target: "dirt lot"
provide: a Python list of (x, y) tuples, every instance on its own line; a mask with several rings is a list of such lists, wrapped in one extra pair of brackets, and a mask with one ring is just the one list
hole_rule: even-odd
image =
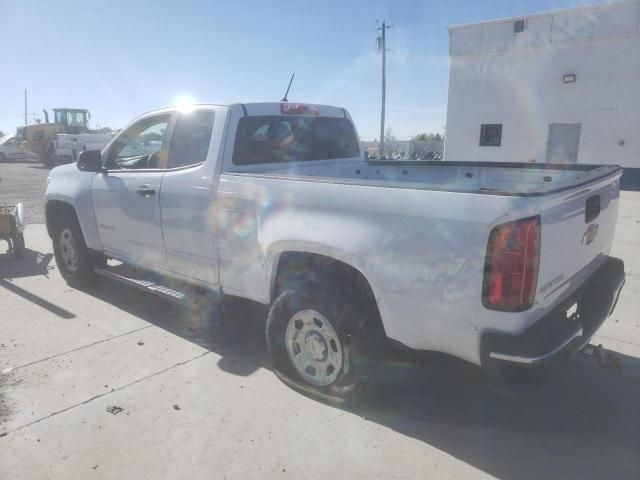
[[(627, 282), (616, 311), (593, 339), (616, 358), (603, 369), (591, 357), (579, 356), (564, 373), (543, 390), (515, 399), (494, 396), (474, 368), (430, 356), (419, 363), (393, 353), (380, 369), (377, 388), (368, 403), (349, 409), (333, 408), (296, 393), (281, 383), (269, 369), (264, 342), (264, 307), (228, 297), (217, 303), (209, 316), (198, 315), (104, 278), (86, 292), (69, 288), (59, 276), (44, 225), (32, 224), (26, 230), (27, 255), (21, 261), (0, 254), (0, 479), (143, 478), (341, 478), (533, 479), (640, 479), (640, 257), (640, 193), (623, 192), (614, 255), (626, 260)], [(36, 165), (0, 166), (0, 176), (32, 181), (32, 186), (12, 187), (12, 195), (26, 200), (29, 209), (40, 203), (47, 172)], [(38, 199), (27, 198), (26, 191), (37, 193)]]
[(0, 163), (0, 204), (8, 204), (13, 205), (22, 201), (25, 205), (27, 214), (27, 223), (44, 223), (44, 206), (43, 201), (49, 169), (38, 162), (33, 161), (28, 163), (20, 162), (10, 162)]

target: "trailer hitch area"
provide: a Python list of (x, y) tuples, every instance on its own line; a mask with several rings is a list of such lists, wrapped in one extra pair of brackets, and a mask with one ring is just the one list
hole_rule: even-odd
[(619, 373), (623, 370), (618, 355), (614, 352), (604, 349), (602, 344), (596, 345), (589, 344), (582, 349), (581, 353), (595, 359), (600, 367), (605, 370)]

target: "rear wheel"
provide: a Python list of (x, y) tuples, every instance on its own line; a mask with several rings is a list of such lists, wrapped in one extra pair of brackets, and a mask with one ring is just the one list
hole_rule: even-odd
[(0, 163), (3, 163), (7, 161), (7, 159), (5, 155), (6, 154), (0, 153)]
[(54, 252), (59, 271), (67, 283), (74, 288), (80, 288), (88, 285), (92, 283), (95, 277), (94, 268), (95, 262), (86, 245), (81, 231), (76, 218), (72, 215), (68, 213), (63, 213), (57, 217), (52, 226), (52, 232)]
[(308, 393), (316, 393), (326, 400), (340, 403), (356, 401), (368, 388), (383, 347), (383, 333), (359, 299), (348, 299), (340, 292), (320, 284), (308, 282), (288, 288), (279, 295), (270, 310), (267, 325), (267, 341), (272, 364), (278, 376), (291, 386)]

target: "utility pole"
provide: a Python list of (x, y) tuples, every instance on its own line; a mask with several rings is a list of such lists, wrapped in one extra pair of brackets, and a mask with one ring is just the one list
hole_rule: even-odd
[(386, 91), (386, 29), (390, 28), (392, 27), (386, 25), (386, 21), (383, 21), (382, 26), (376, 29), (381, 31), (381, 35), (377, 38), (378, 48), (382, 54), (382, 94), (380, 140), (379, 159), (384, 153), (384, 140), (385, 130), (384, 126), (385, 122), (385, 113)]
[(24, 117), (25, 127), (28, 123), (27, 116), (27, 89), (25, 89), (24, 92)]

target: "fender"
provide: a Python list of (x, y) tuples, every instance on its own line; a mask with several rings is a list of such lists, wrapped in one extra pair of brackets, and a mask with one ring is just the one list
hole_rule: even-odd
[(94, 213), (91, 191), (92, 179), (95, 174), (90, 172), (80, 172), (75, 163), (54, 168), (50, 173), (45, 194), (45, 205), (54, 200), (69, 204), (76, 213), (87, 247), (93, 250), (101, 251), (102, 249)]
[(365, 267), (359, 263), (356, 256), (352, 253), (329, 246), (315, 242), (287, 241), (283, 240), (271, 245), (268, 250), (266, 256), (266, 270), (265, 275), (267, 279), (267, 284), (269, 288), (266, 293), (270, 299), (275, 288), (276, 277), (281, 256), (285, 253), (303, 253), (319, 255), (339, 261), (353, 268), (361, 273), (364, 278), (368, 281), (377, 299), (379, 296), (373, 280), (367, 275)]
[[(341, 262), (359, 271), (368, 282), (376, 298), (381, 299), (381, 287), (375, 274), (377, 267), (375, 259), (366, 252), (372, 252), (382, 234), (378, 226), (360, 218), (351, 217), (347, 215), (337, 216), (328, 212), (324, 215), (320, 212), (315, 212), (311, 217), (302, 212), (285, 210), (267, 218), (260, 224), (259, 241), (265, 263), (265, 281), (262, 285), (264, 289), (260, 296), (270, 302), (275, 283), (280, 257), (284, 252), (295, 252), (321, 255)], [(382, 310), (382, 305), (378, 306)]]

